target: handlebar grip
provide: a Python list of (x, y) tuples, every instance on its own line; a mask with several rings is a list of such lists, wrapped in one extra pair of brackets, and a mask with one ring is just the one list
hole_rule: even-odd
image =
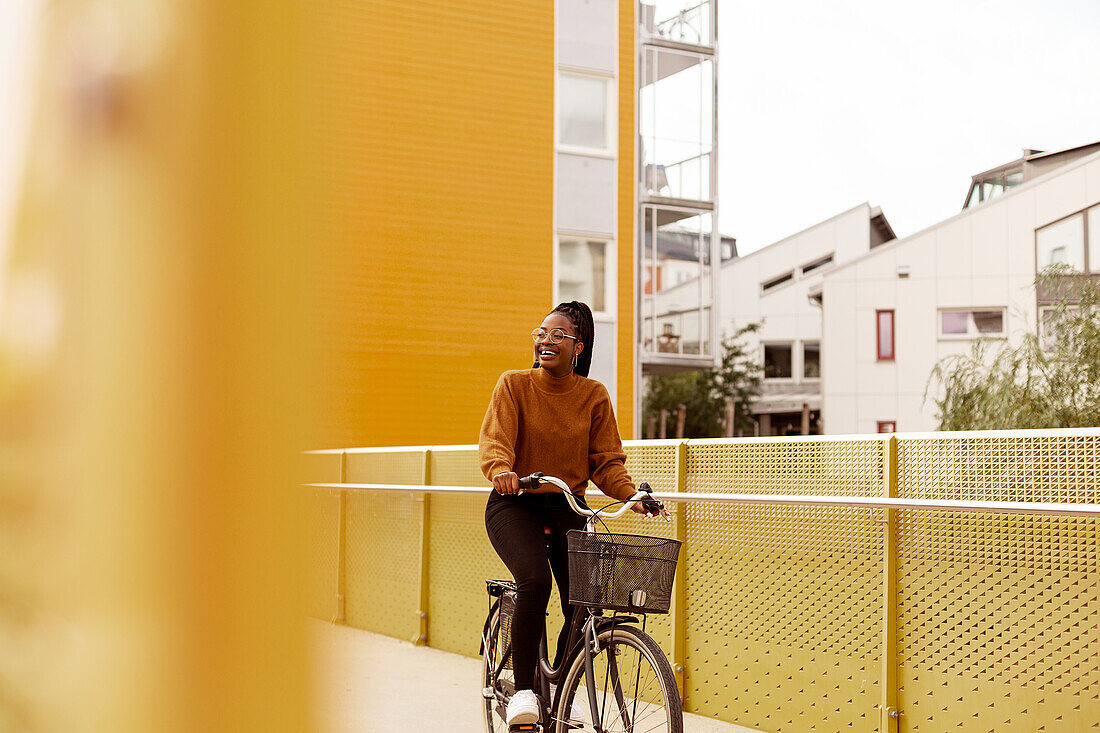
[(530, 491), (538, 488), (542, 482), (543, 473), (534, 473), (528, 476), (518, 479), (519, 489), (523, 491)]
[(638, 487), (640, 491), (645, 492), (646, 496), (639, 501), (648, 514), (658, 514), (665, 509), (664, 503), (659, 500), (655, 499), (651, 496), (652, 489), (648, 483), (642, 482)]

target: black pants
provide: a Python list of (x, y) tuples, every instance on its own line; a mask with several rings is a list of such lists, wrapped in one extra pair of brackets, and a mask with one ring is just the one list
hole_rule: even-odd
[[(551, 592), (551, 571), (557, 584), (565, 622), (558, 636), (554, 667), (560, 665), (574, 609), (568, 602), (568, 560), (566, 534), (569, 529), (583, 529), (586, 520), (571, 510), (563, 495), (555, 493), (512, 495), (504, 496), (492, 491), (486, 506), (485, 520), (488, 536), (494, 548), (512, 574), (517, 584), (517, 603), (511, 627), (512, 659), (516, 689), (532, 689), (534, 680), (539, 644), (544, 627), (545, 612)], [(551, 529), (549, 563), (544, 526)], [(585, 507), (583, 498), (578, 497), (578, 503)]]

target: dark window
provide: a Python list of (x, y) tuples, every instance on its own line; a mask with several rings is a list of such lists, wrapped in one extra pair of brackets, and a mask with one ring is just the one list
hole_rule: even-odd
[(876, 323), (877, 359), (881, 361), (886, 360), (894, 360), (894, 310), (876, 310)]
[(1004, 332), (1003, 319), (1003, 311), (995, 310), (997, 311), (975, 311), (971, 314), (979, 334), (1000, 334)]
[(805, 265), (801, 269), (801, 273), (804, 275), (810, 272), (833, 262), (833, 255), (832, 254)]
[(792, 378), (792, 346), (788, 344), (764, 344), (764, 363), (765, 379)]
[(1004, 310), (940, 310), (941, 328), (941, 336), (947, 337), (999, 336), (1004, 334)]
[(816, 379), (820, 378), (820, 343), (803, 343), (803, 379)]
[(788, 272), (771, 280), (767, 281), (762, 284), (762, 291), (766, 291), (793, 280), (793, 272)]

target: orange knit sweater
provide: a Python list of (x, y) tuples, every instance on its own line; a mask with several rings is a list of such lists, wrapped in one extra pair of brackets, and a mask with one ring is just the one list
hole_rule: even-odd
[(514, 471), (521, 477), (537, 471), (560, 478), (577, 494), (583, 493), (590, 479), (607, 495), (617, 499), (629, 498), (636, 489), (624, 466), (625, 457), (608, 393), (600, 382), (573, 374), (557, 379), (542, 369), (504, 372), (497, 382), (480, 431), (479, 454), (481, 469), (488, 480), (502, 472)]

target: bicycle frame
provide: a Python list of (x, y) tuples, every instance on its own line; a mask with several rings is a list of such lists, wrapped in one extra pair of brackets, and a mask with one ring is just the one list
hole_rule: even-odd
[[(638, 622), (634, 616), (621, 616), (603, 617), (602, 613), (587, 607), (577, 607), (566, 637), (565, 648), (571, 652), (583, 638), (584, 669), (590, 710), (593, 718), (592, 723), (596, 731), (603, 731), (597, 703), (594, 664), (594, 657), (599, 651), (598, 633), (605, 627)], [(646, 497), (648, 493), (639, 491), (615, 511), (598, 510), (580, 506), (567, 484), (556, 477), (534, 474), (539, 483), (548, 483), (560, 488), (573, 511), (586, 518), (585, 532), (593, 532), (597, 521), (617, 518), (633, 508), (634, 504)], [(563, 672), (573, 655), (565, 652), (558, 668), (554, 669), (548, 660), (548, 648), (545, 628), (540, 641), (537, 666), (538, 680), (542, 699), (547, 701), (551, 714), (558, 706), (563, 689), (557, 689), (558, 699), (550, 699), (550, 684), (560, 682)], [(510, 652), (510, 645), (506, 645), (493, 671), (493, 696), (498, 704), (505, 705), (507, 700), (497, 681)], [(613, 691), (626, 727), (630, 727), (622, 689), (616, 684)], [(482, 636), (486, 656), (490, 647), (489, 639)], [(614, 671), (617, 663), (610, 654), (608, 665)], [(495, 603), (500, 604), (504, 593)]]
[[(594, 656), (599, 653), (598, 634), (605, 628), (639, 622), (633, 615), (620, 616), (616, 614), (608, 618), (589, 608), (579, 609), (574, 614), (566, 640), (566, 650), (573, 650), (583, 637), (584, 666), (589, 707), (593, 717), (592, 723), (597, 731), (603, 730), (596, 695), (595, 674), (593, 664)], [(565, 653), (558, 668), (553, 668), (549, 662), (547, 640), (545, 629), (540, 641), (537, 667), (540, 692), (551, 713), (557, 708), (563, 691), (559, 685), (556, 698), (551, 699), (549, 685), (560, 683), (562, 675), (573, 655)], [(617, 683), (613, 691), (625, 725), (629, 730), (630, 722), (625, 706), (625, 695)], [(493, 678), (498, 679), (510, 652), (510, 645), (506, 645), (494, 669)], [(507, 704), (507, 698), (499, 687), (499, 682), (494, 682), (493, 696), (499, 705)], [(616, 661), (613, 655), (608, 655), (608, 661), (613, 676), (617, 681)], [(490, 647), (488, 638), (482, 637), (486, 655)], [(497, 605), (502, 601), (498, 599), (493, 605)]]

